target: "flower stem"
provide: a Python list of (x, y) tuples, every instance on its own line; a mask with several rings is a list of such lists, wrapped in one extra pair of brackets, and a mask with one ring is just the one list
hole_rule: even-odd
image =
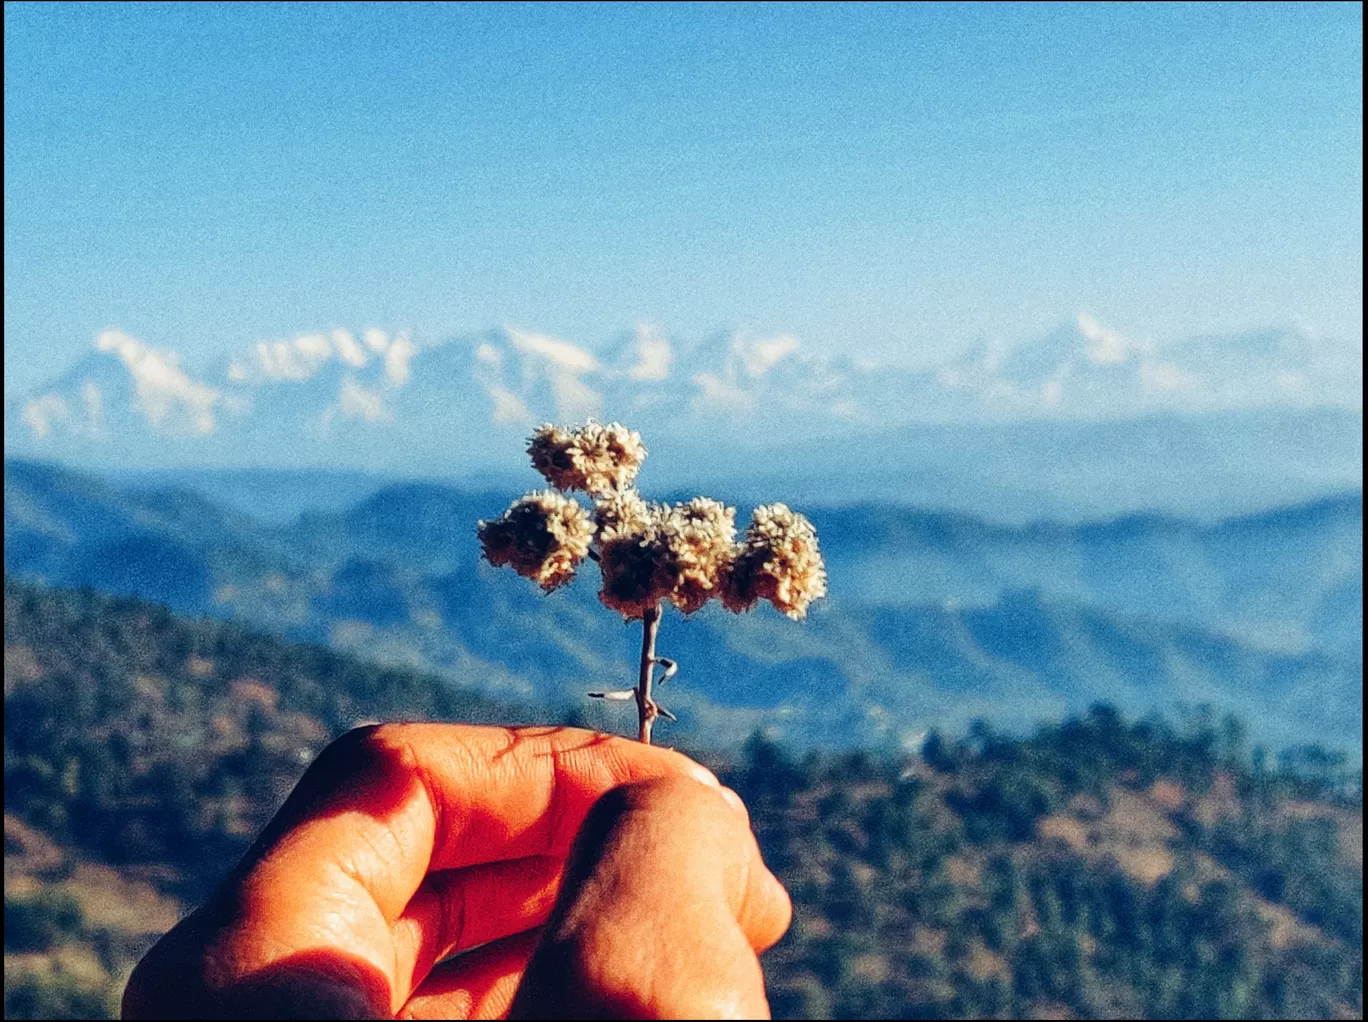
[(654, 721), (659, 714), (659, 710), (652, 697), (651, 689), (655, 660), (655, 645), (661, 613), (659, 603), (654, 607), (646, 610), (643, 616), (643, 636), (639, 678), (639, 682), (636, 688), (636, 699), (639, 716), (639, 740), (645, 744), (651, 744), (651, 734)]

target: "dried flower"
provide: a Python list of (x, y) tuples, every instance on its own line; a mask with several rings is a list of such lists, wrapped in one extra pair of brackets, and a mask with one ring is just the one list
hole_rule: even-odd
[(603, 583), (598, 597), (605, 606), (620, 613), (628, 620), (643, 618), (647, 610), (654, 608), (675, 589), (678, 579), (678, 571), (673, 556), (653, 525), (642, 533), (615, 534), (601, 540), (599, 564)]
[(652, 526), (655, 513), (635, 489), (627, 489), (595, 500), (594, 511), (594, 520), (602, 538), (631, 534), (645, 534)]
[(498, 519), (480, 522), (477, 531), (486, 559), (495, 566), (509, 564), (519, 574), (536, 582), (548, 593), (573, 578), (576, 567), (588, 554), (594, 531), (589, 515), (577, 502), (554, 491), (532, 491), (518, 500)]
[(578, 429), (564, 430), (550, 424), (543, 425), (531, 436), (527, 449), (535, 468), (554, 486), (562, 490), (582, 490), (595, 497), (603, 497), (631, 486), (647, 454), (639, 433), (617, 423), (601, 424), (591, 421)]
[(804, 617), (810, 603), (826, 594), (826, 572), (818, 547), (815, 530), (809, 520), (780, 502), (756, 508), (744, 541), (738, 550), (723, 589), (722, 600), (727, 609), (737, 613), (747, 610), (759, 599), (767, 599), (782, 613), (795, 621)]
[[(531, 492), (518, 500), (497, 520), (479, 522), (478, 535), (486, 557), (494, 566), (508, 564), (549, 591), (569, 582), (582, 559), (592, 556), (599, 564), (602, 580), (600, 602), (629, 620), (642, 620), (642, 646), (635, 688), (588, 694), (602, 699), (636, 698), (640, 741), (650, 744), (656, 718), (676, 719), (653, 698), (653, 687), (676, 674), (676, 662), (655, 652), (664, 600), (690, 615), (716, 596), (731, 611), (740, 613), (765, 598), (791, 619), (803, 618), (811, 601), (826, 595), (826, 575), (812, 523), (780, 503), (757, 508), (743, 541), (736, 543), (735, 509), (702, 496), (674, 506), (647, 503), (632, 486), (647, 453), (639, 434), (616, 422), (603, 425), (593, 422), (567, 430), (547, 423), (536, 430), (526, 447), (534, 466), (556, 490)], [(586, 491), (594, 500), (593, 515), (560, 491)]]
[(673, 508), (645, 503), (633, 492), (596, 504), (596, 516), (600, 522), (600, 567), (604, 582), (600, 600), (629, 619), (637, 619), (665, 598), (685, 613), (692, 613), (719, 594), (734, 552), (735, 510), (708, 498), (697, 498)]
[(677, 608), (687, 614), (698, 610), (711, 598), (720, 594), (722, 581), (728, 575), (734, 554), (735, 524), (735, 509), (709, 498), (697, 497), (670, 510), (662, 522), (660, 536), (670, 553), (678, 580), (669, 598)]

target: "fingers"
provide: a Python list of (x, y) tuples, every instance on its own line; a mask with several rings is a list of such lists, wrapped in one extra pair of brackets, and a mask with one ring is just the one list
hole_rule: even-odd
[(251, 969), (236, 969), (232, 960), (204, 954), (203, 945), (187, 940), (203, 918), (192, 915), (169, 934), (141, 961), (129, 979), (122, 1000), (123, 1019), (364, 1019), (388, 1017), (392, 1011), (389, 980), (378, 968), (342, 947), (325, 945), (275, 956), (270, 962)]
[(400, 1019), (492, 1019), (505, 1017), (540, 934), (540, 930), (531, 930), (482, 947), (455, 960), (437, 965), (398, 1013)]
[[(767, 950), (779, 941), (787, 930), (792, 920), (792, 903), (787, 891), (764, 863), (753, 835), (748, 830), (749, 842), (746, 846), (753, 854), (748, 863), (745, 883), (741, 888), (739, 905), (729, 900), (734, 910), (737, 921), (753, 950), (758, 953)], [(749, 814), (740, 796), (732, 788), (720, 788), (721, 794), (730, 807), (739, 814), (749, 829)]]
[(554, 857), (534, 857), (429, 874), (392, 929), (395, 937), (396, 978), (410, 977), (406, 988), (417, 987), (437, 962), (453, 954), (540, 926), (547, 920), (559, 887), (564, 861)]
[(744, 813), (714, 790), (680, 777), (623, 786), (603, 797), (588, 815), (567, 865), (561, 893), (511, 1010), (511, 1017), (722, 1018), (769, 1017), (757, 952), (775, 943), (787, 927), (792, 910), (786, 893), (764, 866)]
[[(562, 861), (586, 812), (601, 793), (627, 781), (669, 775), (691, 775), (715, 786), (712, 774), (676, 752), (580, 730), (560, 728), (511, 729), (418, 723), (359, 729), (333, 743), (316, 761), (236, 870), (218, 898), (166, 936), (135, 975), (139, 990), (157, 990), (149, 1003), (133, 998), (140, 1012), (179, 996), (198, 982), (210, 1000), (258, 976), (270, 974), (280, 962), (324, 948), (345, 948), (357, 967), (346, 973), (379, 977), (386, 1013), (405, 1003), (429, 966), (453, 949), (541, 924), (552, 899), (557, 865), (512, 865), (503, 861), (538, 857)], [(440, 877), (422, 887), (430, 871)], [(510, 883), (511, 899), (499, 886)], [(368, 1005), (378, 993), (368, 988)]]
[[(185, 920), (140, 963), (125, 991), (124, 1018), (207, 1018), (211, 1017), (340, 1018), (386, 1017), (407, 996), (413, 1006), (409, 1017), (497, 1017), (505, 1013), (535, 942), (535, 928), (545, 922), (559, 886), (564, 860), (542, 856), (430, 874), (393, 928), (393, 970), (386, 973), (356, 952), (356, 941), (341, 938), (316, 940), (314, 950), (263, 959), (252, 947), (270, 930), (256, 930), (250, 920), (226, 940), (208, 933), (213, 913), (200, 910)], [(296, 921), (326, 935), (328, 920), (305, 916)], [(434, 966), (440, 959), (480, 945), (477, 952)]]
[(362, 729), (334, 742), (309, 771), (247, 859), (252, 881), (274, 887), (276, 879), (316, 876), (320, 868), (344, 872), (371, 894), (386, 919), (397, 919), (428, 872), (535, 855), (564, 856), (588, 808), (603, 792), (628, 781), (683, 773), (716, 784), (709, 771), (676, 752), (569, 727), (510, 729), (440, 724), (408, 724)]

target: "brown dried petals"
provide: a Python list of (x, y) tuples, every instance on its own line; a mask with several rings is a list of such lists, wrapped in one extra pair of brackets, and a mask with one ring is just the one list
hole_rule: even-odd
[(603, 529), (600, 535), (600, 566), (604, 581), (600, 600), (629, 619), (641, 618), (645, 611), (667, 598), (684, 613), (696, 612), (711, 598), (719, 595), (734, 552), (735, 510), (708, 498), (697, 498), (673, 508), (647, 504), (631, 493), (611, 501), (600, 501), (595, 510)]
[(673, 559), (656, 531), (652, 529), (645, 534), (615, 534), (601, 542), (599, 553), (602, 584), (599, 596), (605, 606), (620, 613), (628, 620), (642, 618), (647, 610), (655, 607), (673, 591), (678, 579)]
[(602, 538), (631, 534), (644, 535), (654, 527), (655, 513), (634, 488), (596, 499), (594, 509), (594, 519)]
[(527, 449), (534, 467), (554, 486), (562, 490), (582, 490), (595, 497), (603, 497), (631, 486), (647, 454), (639, 433), (617, 423), (601, 424), (590, 421), (577, 429), (565, 430), (550, 424), (543, 425), (531, 436)]
[(699, 497), (672, 508), (662, 523), (661, 535), (674, 563), (677, 581), (669, 599), (679, 610), (687, 614), (697, 611), (711, 598), (720, 594), (723, 580), (728, 574), (734, 554), (735, 526), (735, 509), (711, 499)]
[(536, 582), (548, 593), (571, 580), (578, 564), (588, 555), (594, 529), (588, 513), (575, 501), (553, 491), (534, 491), (517, 500), (499, 519), (479, 522), (478, 534), (486, 559), (494, 566), (508, 564), (519, 574)]
[(809, 520), (780, 503), (758, 507), (723, 588), (722, 599), (727, 609), (737, 613), (747, 610), (759, 599), (769, 600), (777, 610), (794, 620), (803, 619), (811, 602), (826, 595), (826, 572), (818, 546), (816, 532)]

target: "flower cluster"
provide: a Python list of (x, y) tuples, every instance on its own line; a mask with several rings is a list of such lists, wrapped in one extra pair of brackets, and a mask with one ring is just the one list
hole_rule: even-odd
[(605, 606), (620, 613), (627, 620), (642, 618), (673, 591), (677, 578), (674, 561), (661, 537), (659, 512), (652, 508), (651, 518), (642, 530), (629, 532), (610, 531), (600, 541), (600, 566), (602, 581), (599, 598)]
[(631, 486), (647, 453), (639, 434), (617, 423), (604, 425), (591, 421), (580, 428), (566, 431), (550, 424), (543, 425), (532, 435), (527, 448), (535, 469), (557, 488), (564, 491), (581, 490), (594, 497), (604, 497)]
[(573, 576), (577, 566), (589, 553), (594, 531), (590, 517), (577, 502), (554, 491), (533, 491), (519, 499), (498, 519), (480, 522), (477, 531), (486, 558), (495, 566), (509, 564), (517, 573), (534, 581), (549, 592), (568, 582)]
[(601, 601), (628, 619), (640, 618), (666, 598), (684, 613), (694, 613), (720, 591), (734, 552), (735, 510), (708, 498), (697, 498), (673, 507), (650, 505), (631, 494), (599, 504), (596, 515), (603, 527), (599, 537), (602, 580)]
[(721, 598), (727, 609), (739, 613), (749, 609), (758, 599), (766, 599), (789, 618), (797, 620), (805, 616), (810, 603), (826, 594), (826, 571), (818, 548), (816, 532), (809, 520), (780, 503), (757, 507), (745, 538), (736, 555)]
[(636, 490), (629, 489), (595, 500), (594, 519), (602, 538), (635, 534), (645, 534), (651, 527), (657, 516), (657, 512), (643, 500)]
[(669, 598), (679, 610), (687, 614), (697, 611), (711, 598), (720, 594), (735, 556), (735, 509), (708, 498), (697, 497), (684, 504), (676, 505), (666, 517), (661, 530), (664, 541), (674, 565), (677, 577)]
[(629, 620), (641, 619), (667, 600), (685, 614), (694, 613), (715, 597), (730, 611), (741, 613), (763, 598), (791, 619), (803, 618), (810, 603), (826, 594), (825, 570), (811, 522), (780, 503), (757, 508), (743, 541), (736, 541), (735, 509), (702, 496), (674, 506), (647, 503), (631, 486), (647, 453), (638, 434), (617, 423), (602, 425), (592, 422), (571, 431), (547, 424), (536, 431), (527, 445), (535, 468), (558, 490), (583, 490), (595, 499), (592, 517), (576, 500), (551, 490), (526, 494), (497, 520), (479, 523), (479, 537), (490, 564), (508, 564), (549, 591), (567, 583), (584, 557), (598, 560), (602, 578), (600, 601)]

